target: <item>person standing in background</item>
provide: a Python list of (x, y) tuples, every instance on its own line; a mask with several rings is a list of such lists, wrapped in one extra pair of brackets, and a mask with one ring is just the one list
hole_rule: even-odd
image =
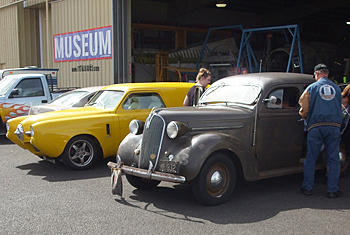
[(342, 93), (342, 102), (343, 118), (343, 122), (341, 126), (341, 139), (345, 147), (346, 155), (346, 157), (349, 161), (350, 157), (350, 128), (348, 124), (349, 123), (350, 113), (350, 85), (347, 85), (344, 89)]
[(193, 106), (194, 100), (195, 87), (197, 86), (201, 86), (202, 90), (202, 92), (204, 92), (207, 86), (210, 84), (211, 80), (211, 74), (209, 70), (204, 68), (201, 68), (198, 73), (196, 79), (196, 84), (192, 87), (191, 87), (184, 100), (183, 106)]
[(340, 143), (340, 129), (342, 122), (342, 97), (340, 87), (328, 79), (329, 71), (325, 64), (317, 64), (314, 69), (314, 74), (316, 81), (308, 86), (299, 99), (300, 108), (299, 113), (306, 121), (307, 129), (307, 155), (304, 164), (304, 178), (301, 190), (301, 193), (307, 196), (312, 195), (312, 188), (314, 184), (315, 168), (316, 161), (322, 146), (324, 144), (327, 154), (327, 166), (329, 167), (327, 184), (328, 190), (327, 197), (332, 198), (339, 197), (343, 194), (338, 188), (338, 181), (340, 173), (339, 145)]

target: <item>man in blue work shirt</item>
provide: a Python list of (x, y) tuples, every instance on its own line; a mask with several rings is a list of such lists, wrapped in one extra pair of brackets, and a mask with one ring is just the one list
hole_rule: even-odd
[(314, 184), (315, 164), (321, 148), (324, 144), (327, 154), (327, 164), (329, 168), (327, 184), (328, 190), (327, 198), (333, 198), (342, 196), (342, 192), (338, 189), (338, 181), (340, 173), (339, 145), (340, 141), (340, 128), (342, 121), (342, 111), (341, 106), (342, 102), (341, 91), (339, 87), (328, 78), (329, 70), (325, 64), (317, 64), (314, 69), (314, 74), (316, 82), (308, 86), (299, 99), (299, 103), (301, 106), (299, 113), (306, 121), (306, 126), (308, 131), (307, 138), (307, 155), (304, 164), (304, 178), (301, 190), (302, 194), (309, 196), (312, 194), (311, 190)]

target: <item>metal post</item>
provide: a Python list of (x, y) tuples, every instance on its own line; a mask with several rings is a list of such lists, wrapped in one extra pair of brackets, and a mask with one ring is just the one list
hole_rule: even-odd
[(47, 45), (47, 66), (45, 67), (49, 68), (50, 66), (49, 61), (50, 63), (49, 48), (50, 37), (49, 32), (49, 5), (48, 0), (46, 0), (46, 32), (47, 30), (46, 34), (47, 42), (46, 41)]
[(113, 55), (114, 83), (124, 83), (128, 81), (128, 58), (127, 54), (128, 50), (127, 35), (127, 0), (112, 0), (112, 20), (113, 42)]

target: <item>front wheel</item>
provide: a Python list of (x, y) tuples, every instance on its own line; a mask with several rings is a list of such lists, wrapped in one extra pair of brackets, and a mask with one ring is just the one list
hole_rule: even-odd
[(201, 203), (207, 205), (216, 205), (221, 204), (227, 201), (231, 196), (235, 187), (236, 183), (236, 173), (235, 166), (232, 160), (226, 155), (219, 153), (210, 157), (204, 164), (200, 172), (197, 176), (192, 183), (192, 187), (193, 193), (196, 199)]
[(69, 141), (61, 157), (63, 163), (68, 167), (77, 170), (84, 170), (89, 168), (96, 162), (98, 152), (98, 148), (92, 138), (88, 136), (76, 136)]
[(157, 186), (161, 181), (145, 179), (140, 177), (138, 177), (131, 175), (126, 174), (126, 177), (128, 181), (132, 186), (136, 188), (145, 190), (150, 189), (157, 187)]

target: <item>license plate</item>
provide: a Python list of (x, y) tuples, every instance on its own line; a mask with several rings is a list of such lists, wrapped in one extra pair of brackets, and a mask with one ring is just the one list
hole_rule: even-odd
[(179, 168), (180, 166), (179, 162), (170, 161), (166, 161), (162, 160), (160, 161), (159, 170), (162, 172), (173, 173), (177, 173), (179, 172)]

